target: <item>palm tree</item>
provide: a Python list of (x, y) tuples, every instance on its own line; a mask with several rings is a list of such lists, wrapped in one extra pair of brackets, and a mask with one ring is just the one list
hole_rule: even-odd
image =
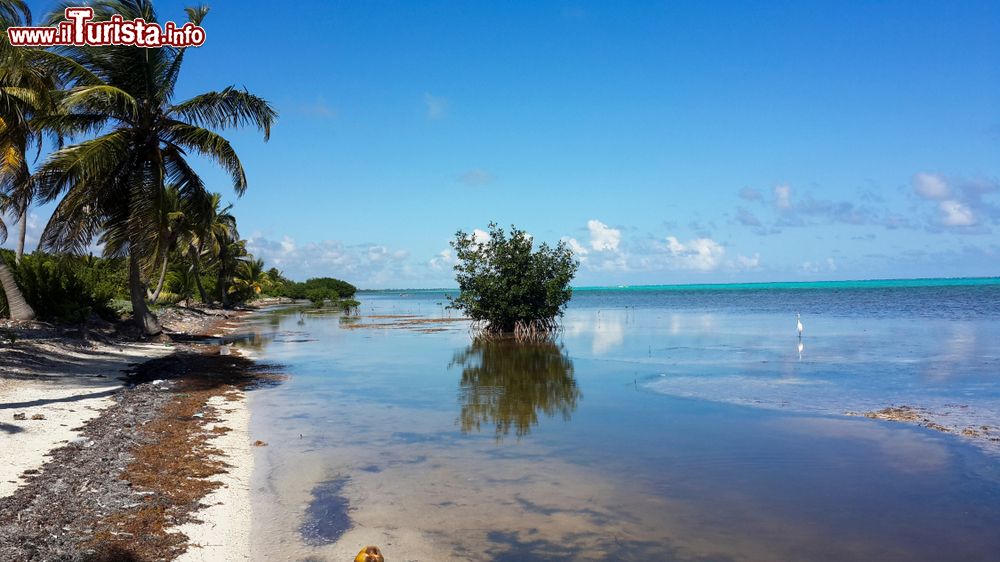
[(201, 281), (201, 272), (202, 258), (206, 258), (211, 262), (216, 261), (223, 252), (222, 240), (239, 238), (235, 216), (231, 213), (232, 205), (222, 206), (222, 195), (217, 193), (210, 193), (205, 212), (200, 212), (189, 221), (188, 230), (185, 236), (186, 247), (184, 252), (191, 262), (191, 268), (198, 291), (203, 303), (207, 304), (211, 302), (210, 298)]
[(216, 257), (217, 278), (216, 289), (219, 299), (224, 307), (229, 307), (230, 287), (236, 277), (239, 270), (249, 254), (246, 248), (246, 241), (239, 239), (238, 235), (234, 236), (233, 233), (223, 233), (218, 240), (218, 253)]
[[(81, 251), (98, 235), (108, 257), (128, 257), (129, 284), (134, 320), (146, 335), (160, 332), (159, 323), (146, 306), (143, 274), (164, 244), (162, 228), (157, 228), (166, 196), (166, 183), (176, 184), (180, 198), (197, 207), (197, 200), (208, 198), (204, 183), (187, 161), (188, 152), (212, 159), (231, 175), (234, 189), (241, 196), (248, 184), (242, 164), (229, 142), (213, 130), (233, 126), (254, 125), (267, 140), (278, 115), (265, 100), (248, 92), (231, 87), (174, 103), (174, 91), (186, 50), (171, 48), (146, 49), (128, 46), (89, 47), (61, 46), (55, 51), (78, 64), (78, 84), (61, 99), (58, 112), (45, 120), (45, 125), (68, 135), (93, 133), (99, 136), (53, 152), (37, 173), (39, 199), (48, 202), (61, 198), (42, 234), (42, 246), (57, 251)], [(96, 20), (106, 20), (118, 13), (126, 20), (141, 18), (148, 22), (158, 21), (151, 0), (103, 0), (92, 3)], [(199, 26), (209, 9), (188, 9), (189, 20)], [(53, 14), (52, 22), (61, 18)]]
[(232, 281), (232, 286), (229, 290), (230, 293), (245, 289), (254, 295), (259, 295), (269, 280), (268, 275), (264, 268), (264, 261), (261, 259), (244, 259), (237, 265), (236, 274)]
[[(32, 128), (27, 124), (31, 111), (32, 102), (37, 100), (32, 89), (25, 87), (32, 76), (31, 72), (23, 72), (17, 63), (23, 62), (6, 40), (6, 29), (13, 25), (30, 25), (31, 15), (27, 5), (22, 0), (0, 0), (0, 23), (3, 27), (3, 36), (0, 40), (0, 196), (0, 212), (14, 211), (20, 218), (20, 240), (16, 254), (16, 262), (22, 258), (27, 216), (27, 208), (33, 196), (26, 187), (31, 185), (25, 157), (28, 144), (34, 137)], [(10, 318), (17, 320), (32, 320), (35, 316), (34, 311), (26, 301), (16, 283), (12, 272), (2, 258), (0, 258), (0, 286), (6, 297)], [(0, 239), (6, 240), (7, 228), (0, 217)]]
[(197, 220), (197, 216), (202, 209), (195, 206), (184, 204), (177, 185), (169, 185), (166, 190), (166, 195), (160, 210), (159, 227), (161, 229), (160, 244), (157, 251), (158, 257), (156, 261), (159, 265), (158, 281), (155, 288), (149, 292), (148, 298), (151, 303), (155, 303), (158, 299), (166, 280), (171, 252), (179, 246), (184, 247), (184, 243), (178, 243), (181, 239), (189, 234), (192, 222)]

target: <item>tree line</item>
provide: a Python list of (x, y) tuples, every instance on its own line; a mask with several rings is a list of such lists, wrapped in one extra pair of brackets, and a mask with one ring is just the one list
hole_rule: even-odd
[[(18, 227), (16, 250), (0, 259), (0, 280), (9, 317), (28, 320), (37, 315), (72, 318), (124, 296), (135, 324), (147, 335), (162, 330), (150, 307), (160, 301), (192, 299), (229, 306), (264, 293), (299, 293), (297, 286), (252, 256), (238, 233), (236, 218), (220, 194), (210, 190), (188, 160), (191, 155), (203, 156), (227, 172), (237, 197), (249, 187), (244, 167), (232, 145), (219, 130), (249, 127), (257, 130), (266, 143), (278, 118), (274, 106), (245, 89), (229, 86), (179, 101), (174, 95), (188, 49), (169, 47), (150, 49), (128, 46), (59, 46), (46, 48), (12, 47), (6, 36), (7, 27), (32, 25), (32, 14), (24, 0), (0, 0), (0, 20), (5, 34), (0, 43), (0, 239), (8, 236), (2, 215), (14, 217)], [(152, 0), (103, 0), (90, 3), (99, 22), (114, 16), (158, 22)], [(53, 212), (41, 234), (38, 251), (28, 257), (24, 250), (29, 212), (33, 205), (55, 203)], [(210, 10), (204, 6), (186, 9), (188, 21), (200, 26)], [(61, 10), (45, 16), (44, 26), (62, 20)], [(82, 257), (96, 246), (102, 257)], [(76, 307), (63, 301), (76, 292)]]

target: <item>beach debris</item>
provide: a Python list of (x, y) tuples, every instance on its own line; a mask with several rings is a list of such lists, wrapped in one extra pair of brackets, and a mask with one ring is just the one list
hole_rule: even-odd
[(354, 561), (355, 562), (384, 562), (384, 558), (378, 546), (366, 546), (359, 552)]
[(16, 413), (13, 415), (13, 419), (19, 421), (28, 419), (27, 418), (25, 413)]
[(38, 413), (40, 414), (36, 414), (32, 415), (30, 419), (33, 420), (37, 421), (44, 420), (46, 419), (45, 415)]

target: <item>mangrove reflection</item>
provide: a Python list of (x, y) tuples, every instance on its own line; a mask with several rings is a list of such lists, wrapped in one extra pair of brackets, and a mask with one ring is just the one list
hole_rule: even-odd
[(538, 422), (539, 412), (551, 417), (559, 413), (567, 421), (582, 397), (575, 380), (572, 360), (563, 352), (562, 348), (551, 342), (529, 343), (506, 340), (477, 339), (465, 350), (456, 354), (452, 364), (462, 366), (463, 371), (459, 388), (459, 400), (461, 404), (460, 422), (463, 433), (479, 432), (484, 424), (495, 426), (497, 441), (501, 440), (513, 429), (518, 438), (527, 435)]

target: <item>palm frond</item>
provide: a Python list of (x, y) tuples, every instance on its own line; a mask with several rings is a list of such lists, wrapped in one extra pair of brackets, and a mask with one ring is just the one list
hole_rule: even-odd
[(218, 134), (206, 129), (178, 121), (171, 121), (169, 127), (166, 132), (169, 142), (188, 150), (210, 158), (231, 174), (234, 189), (239, 196), (245, 192), (247, 185), (246, 175), (238, 156), (227, 139)]
[(271, 128), (277, 120), (277, 113), (266, 100), (243, 90), (239, 90), (231, 86), (219, 92), (209, 92), (172, 106), (167, 113), (200, 126), (218, 128), (235, 127), (251, 125), (263, 132), (265, 141), (269, 139)]

